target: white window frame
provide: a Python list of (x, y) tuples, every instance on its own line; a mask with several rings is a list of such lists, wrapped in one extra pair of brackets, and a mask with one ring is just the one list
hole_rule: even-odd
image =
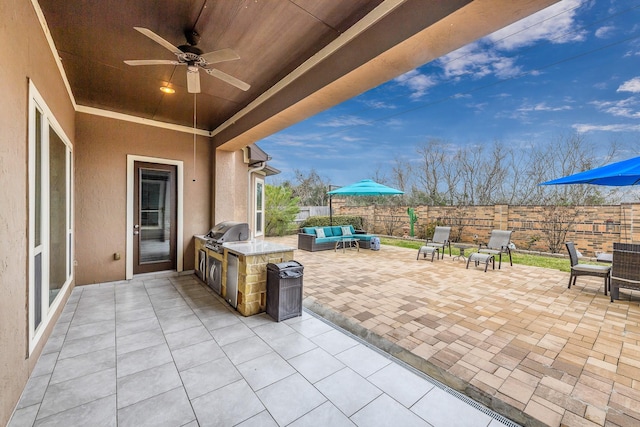
[[(74, 183), (72, 166), (73, 162), (73, 148), (72, 144), (34, 84), (30, 79), (29, 83), (28, 144), (28, 161), (29, 193), (28, 202), (29, 222), (28, 245), (28, 279), (29, 289), (28, 302), (29, 324), (29, 356), (33, 352), (56, 311), (73, 280), (74, 247), (73, 240), (73, 199)], [(64, 283), (51, 305), (49, 301), (50, 228), (50, 210), (49, 129), (53, 130), (66, 146), (65, 160), (65, 178), (67, 187), (65, 204), (67, 214), (65, 220), (67, 247), (65, 274)], [(36, 109), (40, 112), (42, 145), (40, 163), (41, 188), (40, 199), (40, 245), (35, 247), (36, 190), (36, 160), (35, 156), (36, 140)], [(35, 307), (35, 258), (41, 253), (42, 284), (40, 307)], [(36, 328), (35, 321), (36, 310), (40, 310), (41, 316), (41, 323)]]
[[(265, 186), (263, 177), (256, 176), (254, 183), (254, 221), (255, 237), (259, 237), (264, 235), (265, 221), (265, 215), (264, 211), (265, 201)], [(261, 183), (261, 206), (258, 206), (258, 194), (259, 192), (258, 187)], [(258, 215), (260, 212), (260, 221), (258, 221)]]

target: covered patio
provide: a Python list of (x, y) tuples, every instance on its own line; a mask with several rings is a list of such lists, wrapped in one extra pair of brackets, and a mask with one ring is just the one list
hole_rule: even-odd
[[(304, 265), (304, 315), (275, 324), (267, 314), (242, 317), (190, 275), (144, 276), (125, 281), (75, 288), (30, 380), (11, 425), (43, 425), (72, 417), (104, 415), (107, 423), (142, 425), (161, 413), (176, 425), (192, 422), (234, 425), (241, 422), (289, 424), (351, 422), (360, 425), (384, 425), (384, 414), (392, 414), (407, 425), (451, 425), (453, 412), (459, 425), (512, 425), (509, 420), (532, 426), (636, 426), (640, 419), (640, 393), (637, 379), (640, 366), (639, 295), (625, 290), (614, 304), (604, 295), (601, 278), (580, 277), (576, 286), (567, 289), (569, 273), (519, 264), (485, 272), (447, 255), (442, 261), (415, 260), (415, 250), (385, 246), (381, 250), (295, 251), (295, 259)], [(66, 385), (85, 382), (93, 394), (74, 395)], [(282, 407), (277, 400), (296, 390), (295, 405)], [(295, 236), (268, 239), (295, 247)], [(91, 364), (81, 362), (91, 355), (110, 355)], [(227, 360), (228, 369), (220, 369), (221, 360)], [(363, 398), (362, 386), (372, 395)], [(345, 335), (331, 323), (351, 333)], [(89, 339), (89, 346), (76, 344)], [(349, 371), (353, 378), (338, 373)]]

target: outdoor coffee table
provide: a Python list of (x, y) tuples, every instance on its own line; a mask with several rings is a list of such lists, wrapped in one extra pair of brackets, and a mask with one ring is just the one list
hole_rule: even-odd
[(336, 241), (334, 249), (334, 253), (337, 250), (340, 243), (342, 245), (343, 253), (345, 252), (345, 248), (347, 247), (347, 243), (349, 248), (353, 247), (354, 242), (356, 247), (358, 252), (359, 252), (359, 240), (355, 238), (351, 237), (345, 237), (338, 240)]

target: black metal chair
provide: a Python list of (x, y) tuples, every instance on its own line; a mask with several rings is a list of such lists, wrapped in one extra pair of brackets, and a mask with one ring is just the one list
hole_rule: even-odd
[(580, 264), (575, 246), (573, 242), (566, 242), (565, 244), (570, 257), (571, 271), (568, 288), (571, 288), (571, 284), (575, 285), (578, 276), (595, 276), (604, 278), (604, 283), (605, 287), (604, 292), (605, 297), (611, 285), (611, 266), (605, 265)]

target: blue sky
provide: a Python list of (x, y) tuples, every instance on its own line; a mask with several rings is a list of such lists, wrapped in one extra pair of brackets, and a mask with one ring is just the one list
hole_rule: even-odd
[(294, 169), (306, 171), (313, 168), (323, 179), (340, 186), (380, 174), (387, 175), (396, 160), (409, 161), (416, 158), (417, 147), (433, 138), (457, 145), (504, 143), (525, 150), (535, 144), (548, 144), (560, 135), (579, 133), (590, 145), (606, 147), (614, 141), (619, 147), (615, 160), (640, 155), (640, 0), (563, 0), (553, 6), (319, 114), (260, 141), (259, 145), (274, 158), (269, 163), (283, 172), (270, 180), (275, 183), (294, 179)]

